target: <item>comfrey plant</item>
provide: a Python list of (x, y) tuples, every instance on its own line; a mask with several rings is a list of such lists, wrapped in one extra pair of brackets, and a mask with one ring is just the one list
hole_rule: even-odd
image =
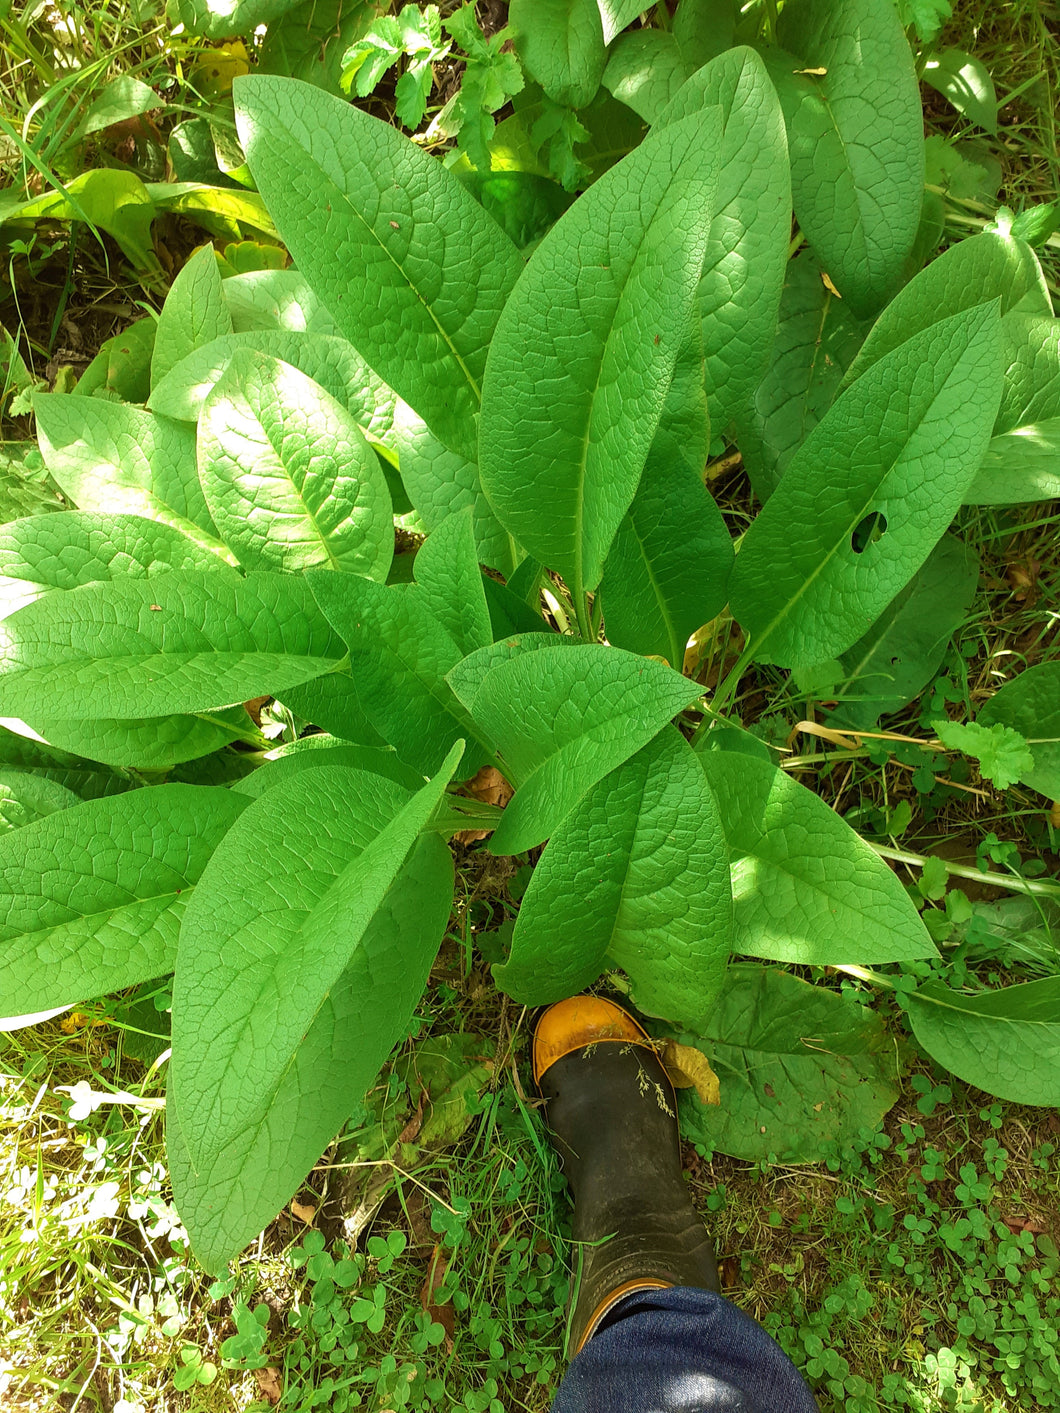
[[(828, 663), (858, 727), (899, 703), (887, 635), (932, 594), (966, 596), (970, 553), (947, 531), (962, 506), (1055, 494), (1060, 353), (1048, 292), (1031, 247), (1001, 231), (969, 239), (924, 267), (922, 124), (912, 60), (889, 0), (791, 0), (774, 45), (734, 46), (652, 93), (650, 130), (521, 251), (447, 166), (383, 123), (297, 80), (257, 75), (236, 83), (237, 121), (249, 168), (297, 268), (222, 279), (207, 247), (180, 272), (156, 325), (146, 408), (108, 394), (37, 397), (39, 448), (70, 509), (16, 520), (1, 531), (0, 712), (25, 724), (4, 742), (8, 777), (31, 821), (2, 839), (0, 1011), (35, 1013), (174, 973), (167, 1136), (175, 1199), (201, 1262), (216, 1270), (287, 1202), (407, 1031), (450, 915), (454, 877), (447, 835), (486, 827), (494, 854), (540, 854), (496, 985), (526, 1005), (560, 999), (610, 972), (674, 1036), (704, 1047), (721, 1077), (721, 1107), (686, 1099), (690, 1131), (721, 1150), (791, 1159), (882, 1115), (894, 1098), (895, 1048), (880, 1017), (842, 994), (761, 962), (853, 968), (931, 957), (936, 948), (907, 892), (877, 853), (739, 722), (738, 685), (752, 663), (802, 670)], [(902, 998), (917, 1040), (943, 1064), (994, 1095), (1060, 1103), (1057, 976), (974, 996), (929, 981)], [(1057, 796), (1056, 726), (1060, 678), (1055, 664), (1027, 671), (992, 701), (990, 723), (1023, 733), (1022, 779)], [(738, 446), (762, 508), (735, 545), (703, 477), (713, 444)], [(299, 738), (271, 751), (244, 704), (272, 697)], [(456, 792), (485, 764), (515, 787), (504, 812)], [(394, 515), (426, 536), (409, 577), (394, 559)], [(564, 46), (530, 47), (542, 85), (563, 89)], [(507, 189), (525, 196), (531, 177), (512, 169)]]

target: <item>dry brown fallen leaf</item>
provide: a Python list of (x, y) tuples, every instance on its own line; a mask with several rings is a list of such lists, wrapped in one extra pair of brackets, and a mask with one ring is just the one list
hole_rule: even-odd
[(267, 1402), (274, 1405), (278, 1403), (282, 1395), (283, 1389), (281, 1370), (273, 1365), (253, 1370), (254, 1377), (258, 1384), (261, 1392)]
[(1055, 828), (1060, 828), (1060, 800), (1052, 802), (1049, 816), (1050, 824)]
[(290, 1210), (294, 1216), (307, 1225), (311, 1225), (316, 1215), (316, 1207), (310, 1204), (304, 1204), (295, 1199), (290, 1203)]
[(680, 1045), (672, 1040), (665, 1040), (660, 1053), (660, 1058), (669, 1077), (675, 1088), (695, 1088), (698, 1096), (704, 1104), (716, 1105), (720, 1104), (720, 1085), (707, 1057), (697, 1048)]
[[(465, 786), (462, 793), (469, 798), (502, 808), (510, 801), (514, 792), (513, 788), (498, 769), (492, 766), (483, 766)], [(492, 830), (471, 829), (457, 832), (453, 837), (456, 843), (466, 845), (477, 842), (489, 836)]]
[(445, 1345), (447, 1353), (452, 1351), (455, 1329), (455, 1312), (451, 1303), (441, 1305), (435, 1304), (434, 1297), (444, 1278), (449, 1263), (441, 1245), (434, 1246), (427, 1275), (420, 1292), (420, 1302), (422, 1307), (434, 1322), (440, 1324), (446, 1331)]
[(834, 296), (841, 299), (842, 297), (827, 273), (822, 271), (821, 278), (827, 290)]

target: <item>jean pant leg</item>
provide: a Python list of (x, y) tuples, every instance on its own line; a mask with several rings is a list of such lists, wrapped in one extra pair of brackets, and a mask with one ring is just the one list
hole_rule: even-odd
[(552, 1406), (552, 1413), (817, 1413), (817, 1406), (805, 1382), (780, 1346), (749, 1316), (715, 1292), (684, 1287), (635, 1293), (621, 1302), (612, 1316), (572, 1361)]

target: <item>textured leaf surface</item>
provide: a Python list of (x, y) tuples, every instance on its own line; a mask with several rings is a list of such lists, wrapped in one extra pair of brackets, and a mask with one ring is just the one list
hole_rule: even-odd
[(694, 66), (683, 53), (673, 33), (655, 29), (642, 29), (622, 36), (611, 50), (603, 77), (603, 84), (614, 97), (628, 106), (647, 122), (654, 123), (676, 93), (693, 72)]
[(384, 741), (368, 720), (361, 706), (352, 676), (347, 668), (329, 672), (303, 684), (283, 689), (281, 696), (282, 704), (304, 720), (344, 740), (364, 745), (381, 746)]
[(1000, 313), (1003, 317), (1015, 312), (1041, 316), (1052, 312), (1042, 270), (1031, 247), (1023, 241), (990, 233), (983, 233), (953, 245), (910, 280), (879, 316), (844, 376), (844, 387), (860, 377), (878, 360), (935, 323), (997, 298)]
[(634, 494), (685, 336), (702, 262), (715, 188), (718, 135), (717, 113), (706, 112), (649, 135), (638, 149), (603, 176), (557, 223), (537, 248), (503, 311), (489, 355), (483, 394), (480, 465), (483, 487), (501, 522), (534, 557), (562, 574), (576, 593), (597, 586), (609, 546)]
[(255, 799), (267, 790), (284, 783), (294, 775), (308, 769), (337, 766), (383, 776), (410, 790), (420, 789), (425, 779), (410, 767), (402, 763), (394, 751), (348, 743), (326, 734), (308, 736), (270, 753), (267, 762), (231, 787)]
[(934, 955), (935, 949), (916, 910), (897, 878), (882, 860), (826, 803), (772, 764), (740, 751), (704, 750), (698, 757), (718, 800), (731, 859), (734, 918), (733, 950), (749, 955), (803, 965), (841, 965), (899, 960)]
[(78, 804), (0, 838), (0, 1013), (19, 1014), (91, 998), (162, 975), (173, 968), (179, 919), (214, 848), (246, 806), (246, 800), (221, 789), (169, 784)]
[(603, 43), (608, 46), (616, 36), (643, 13), (642, 0), (597, 0), (602, 23)]
[(252, 31), (260, 24), (267, 24), (281, 16), (296, 4), (298, 0), (233, 0), (182, 0), (178, 0), (177, 13), (191, 34), (200, 34), (211, 39), (222, 39)]
[(488, 673), (498, 666), (528, 652), (535, 652), (542, 648), (555, 648), (564, 649), (585, 646), (577, 638), (552, 631), (545, 631), (539, 620), (538, 631), (530, 630), (511, 635), (480, 649), (463, 659), (447, 673), (446, 680), (462, 704), (470, 711), (480, 688)]
[(492, 853), (519, 853), (545, 840), (590, 787), (655, 736), (664, 724), (698, 697), (702, 689), (665, 666), (616, 649), (583, 644), (565, 648), (551, 646), (503, 660), (486, 673), (473, 700), (470, 712), (486, 739), (496, 743), (503, 773), (519, 787), (489, 843)]
[(706, 386), (712, 422), (722, 432), (749, 399), (764, 370), (770, 342), (774, 335), (785, 274), (791, 219), (789, 162), (783, 116), (773, 85), (759, 56), (744, 46), (723, 53), (692, 76), (657, 119), (660, 127), (716, 104), (722, 108), (718, 189), (697, 297), (706, 357)]
[(175, 420), (196, 421), (210, 392), (226, 372), (238, 351), (249, 349), (282, 360), (304, 373), (344, 406), (372, 442), (389, 446), (396, 398), (346, 339), (336, 335), (278, 329), (255, 329), (219, 338), (182, 359), (152, 391), (151, 408)]
[(32, 774), (35, 778), (52, 780), (70, 790), (81, 799), (96, 799), (123, 792), (132, 787), (133, 782), (123, 774), (96, 762), (88, 761), (0, 726), (0, 763), (5, 769), (9, 767)]
[[(811, 665), (835, 656), (855, 643), (918, 569), (953, 518), (985, 450), (1000, 397), (999, 324), (995, 306), (988, 304), (937, 323), (880, 360), (839, 398), (793, 458), (779, 486), (745, 536), (733, 575), (730, 599), (733, 615), (751, 634), (761, 658), (784, 666)], [(874, 524), (883, 536), (860, 543), (858, 534)]]
[(990, 781), (999, 789), (1005, 789), (1033, 772), (1036, 763), (1025, 738), (1011, 727), (998, 723), (987, 726), (979, 722), (958, 723), (947, 720), (932, 722), (933, 728), (943, 745), (948, 749), (960, 751), (978, 760), (981, 777)]
[(233, 331), (231, 316), (222, 291), (222, 282), (213, 245), (208, 243), (193, 254), (176, 275), (159, 317), (151, 364), (152, 387), (179, 361), (199, 347)]
[(601, 13), (596, 0), (511, 0), (509, 14), (515, 45), (526, 71), (556, 103), (577, 109), (587, 106), (599, 88), (606, 61)]
[[(365, 931), (350, 963), (331, 989), (265, 1111), (227, 1144), (217, 1146), (202, 1163), (193, 1162), (181, 1134), (179, 1105), (167, 1112), (167, 1154), (176, 1203), (198, 1257), (209, 1270), (218, 1271), (283, 1208), (374, 1079), (377, 1068), (394, 1044), (405, 1034), (448, 920), (453, 884), (451, 855), (440, 838), (419, 839)], [(322, 896), (346, 856), (336, 840), (328, 840), (312, 870), (306, 871), (298, 842), (290, 839), (287, 866), (305, 879), (312, 897)], [(292, 917), (285, 909), (284, 939)]]
[(936, 982), (926, 983), (904, 998), (910, 1023), (916, 1039), (936, 1061), (968, 1083), (999, 1098), (1022, 1104), (1053, 1106), (1060, 1104), (1060, 977), (1048, 978), (966, 997)]
[(15, 716), (87, 714), (96, 717), (126, 717), (200, 711), (220, 705), (237, 704), (309, 680), (332, 667), (344, 656), (344, 645), (328, 626), (302, 578), (257, 572), (240, 581), (225, 572), (176, 571), (147, 580), (125, 579), (44, 597), (0, 623), (0, 713)]
[(724, 608), (733, 560), (732, 540), (720, 512), (701, 479), (687, 462), (658, 448), (658, 437), (649, 455), (634, 501), (620, 526), (607, 561), (601, 588), (608, 641), (640, 654), (661, 656), (680, 671), (690, 635)]
[(135, 719), (102, 719), (35, 717), (27, 723), (50, 744), (85, 758), (120, 768), (160, 770), (201, 757), (239, 740), (263, 749), (266, 743), (242, 705), (191, 714), (165, 715)]
[[(787, 121), (795, 214), (803, 231), (835, 283), (859, 316), (873, 314), (893, 292), (916, 234), (920, 216), (924, 169), (922, 109), (912, 56), (892, 0), (799, 0), (784, 7), (777, 29), (778, 42), (788, 52), (767, 56)], [(815, 74), (797, 73), (804, 68), (825, 70)]]
[(1060, 663), (1053, 661), (1026, 669), (994, 694), (979, 711), (977, 721), (985, 726), (1003, 724), (1020, 733), (1027, 741), (1034, 758), (1034, 769), (1021, 776), (1022, 782), (1053, 800), (1060, 799)]
[(327, 567), (384, 581), (393, 557), (393, 522), (390, 495), (380, 463), (351, 414), (318, 384), (289, 364), (250, 350), (240, 351), (204, 403), (198, 427), (199, 476), (210, 511), (222, 537), (247, 568), (293, 571)]
[(419, 595), (435, 618), (441, 623), (464, 656), (492, 642), (491, 624), (475, 542), (471, 508), (449, 517), (433, 530), (416, 555), (414, 570)]
[(230, 313), (234, 331), (239, 333), (257, 330), (275, 330), (331, 336), (339, 333), (335, 322), (300, 272), (293, 269), (280, 270), (255, 270), (226, 278), (222, 285), (224, 297)]
[(221, 549), (196, 473), (193, 433), (180, 424), (127, 405), (100, 398), (48, 393), (34, 399), (40, 448), (49, 471), (68, 498), (82, 511), (141, 516), (166, 523), (206, 546)]
[(833, 403), (844, 373), (855, 356), (865, 334), (865, 322), (856, 318), (844, 302), (830, 292), (822, 279), (820, 265), (808, 251), (788, 263), (775, 338), (765, 373), (737, 417), (737, 440), (754, 492), (764, 504), (796, 452)]
[(520, 559), (519, 547), (500, 523), (483, 493), (477, 463), (445, 447), (414, 412), (403, 403), (398, 403), (392, 437), (398, 457), (400, 475), (410, 500), (428, 531), (433, 531), (450, 515), (470, 506), (473, 511), (474, 533), (480, 562), (506, 575), (513, 571)]
[(483, 739), (444, 679), (464, 654), (430, 609), (428, 599), (413, 585), (382, 586), (365, 579), (317, 572), (308, 577), (321, 609), (349, 647), (351, 669), (359, 703), (372, 727), (409, 763), (425, 774), (435, 771), (455, 740), (464, 739), (470, 744), (462, 766), (471, 774), (487, 759), (474, 743)]
[(718, 1074), (721, 1087), (721, 1105), (704, 1106), (689, 1089), (679, 1096), (680, 1125), (687, 1138), (747, 1161), (811, 1162), (823, 1158), (864, 1130), (873, 1130), (899, 1097), (893, 1044), (880, 1018), (855, 1002), (771, 968), (732, 966), (724, 991), (697, 1039)]
[(1060, 320), (1013, 312), (1003, 320), (1006, 366), (1001, 404), (992, 438), (977, 475), (965, 498), (967, 504), (1008, 504), (1060, 497)]
[[(456, 747), (440, 775), (414, 795), (380, 776), (340, 768), (305, 771), (260, 797), (245, 812), (250, 825), (236, 828), (205, 872), (198, 901), (184, 915), (178, 949), (173, 1012), (174, 1057), (170, 1079), (182, 1136), (193, 1161), (204, 1165), (259, 1123), (273, 1102), (330, 992), (358, 953), (367, 929), (440, 798), (460, 756)], [(379, 1069), (406, 1018), (389, 1016), (385, 991), (370, 985), (373, 957), (361, 954), (365, 1013), (374, 1015), (357, 1047), (364, 1078), (359, 1090), (347, 1096), (354, 1103)]]
[(874, 727), (883, 713), (892, 712), (907, 704), (928, 684), (942, 660), (948, 641), (972, 602), (978, 581), (979, 563), (973, 548), (948, 533), (941, 539), (917, 574), (887, 607), (867, 634), (838, 659), (847, 677), (836, 693), (840, 703), (833, 715), (835, 722), (866, 730)]
[(0, 831), (8, 832), (80, 803), (79, 797), (59, 782), (28, 771), (0, 767)]
[(523, 264), (515, 247), (453, 175), (389, 125), (318, 90), (291, 80), (257, 76), (236, 81), (237, 123), (251, 171), (298, 266), (350, 340), (381, 378), (420, 414), (443, 443), (469, 457), (475, 456), (475, 425), (486, 353), (500, 310)]
[(174, 569), (210, 570), (222, 574), (229, 572), (234, 583), (238, 577), (217, 554), (195, 542), (169, 524), (140, 517), (72, 511), (26, 517), (0, 528), (0, 617), (9, 614), (51, 591), (73, 589), (90, 583), (109, 581), (117, 577), (150, 578)]
[(593, 786), (563, 820), (540, 859), (520, 907), (509, 962), (493, 969), (497, 984), (523, 1004), (540, 1005), (574, 995), (597, 979), (608, 960), (624, 969), (632, 982), (635, 1003), (642, 1011), (688, 1025), (702, 1024), (722, 984), (730, 945), (732, 909), (727, 855), (715, 800), (692, 751), (677, 731), (669, 728)]

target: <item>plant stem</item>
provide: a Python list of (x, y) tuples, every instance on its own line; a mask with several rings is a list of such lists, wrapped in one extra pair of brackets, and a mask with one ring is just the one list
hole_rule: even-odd
[(848, 974), (856, 978), (884, 988), (893, 991), (898, 989), (893, 979), (873, 969), (851, 964), (849, 965), (837, 965), (834, 969)]
[(735, 665), (714, 693), (713, 708), (717, 714), (723, 714), (735, 696), (741, 678), (753, 660), (755, 650), (749, 645), (744, 647)]
[[(1028, 895), (1049, 898), (1060, 903), (1060, 884), (1025, 879), (1017, 875), (1009, 875), (993, 872), (984, 872), (974, 867), (952, 863), (944, 859), (939, 859), (949, 875), (970, 879), (986, 886), (997, 887)], [(929, 860), (925, 857), (914, 853), (894, 849), (868, 841), (875, 852), (886, 859), (922, 869)]]
[(595, 641), (591, 628), (587, 596), (580, 586), (577, 586), (572, 596), (579, 629), (583, 640), (588, 643)]

